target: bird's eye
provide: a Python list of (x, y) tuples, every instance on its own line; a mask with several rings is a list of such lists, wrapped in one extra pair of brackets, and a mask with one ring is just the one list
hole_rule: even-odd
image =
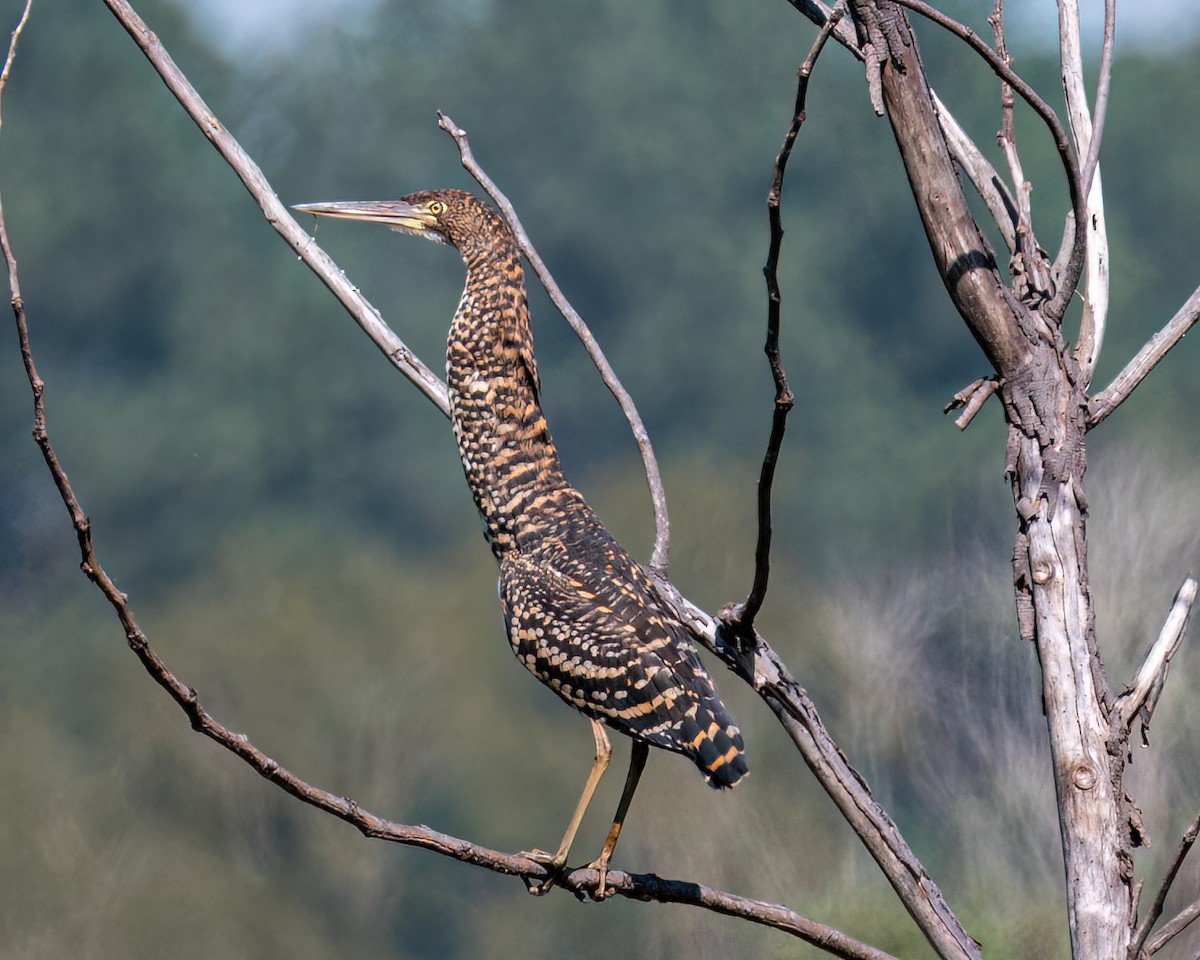
[(427, 205), (428, 212), (434, 216), (439, 216), (446, 212), (447, 206), (443, 201), (437, 200), (433, 200)]

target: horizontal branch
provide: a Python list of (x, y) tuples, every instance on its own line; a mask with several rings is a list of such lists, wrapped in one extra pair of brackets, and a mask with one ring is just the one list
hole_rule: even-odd
[(1088, 428), (1098, 426), (1126, 399), (1165, 356), (1188, 332), (1200, 318), (1200, 287), (1197, 287), (1171, 320), (1158, 332), (1147, 343), (1106, 388), (1091, 399), (1088, 406)]

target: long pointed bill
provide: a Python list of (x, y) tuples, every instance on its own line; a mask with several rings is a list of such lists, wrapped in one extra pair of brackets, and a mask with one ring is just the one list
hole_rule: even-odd
[(400, 231), (415, 233), (423, 233), (436, 225), (436, 219), (426, 211), (405, 201), (347, 201), (298, 204), (292, 206), (295, 210), (316, 215), (380, 223)]

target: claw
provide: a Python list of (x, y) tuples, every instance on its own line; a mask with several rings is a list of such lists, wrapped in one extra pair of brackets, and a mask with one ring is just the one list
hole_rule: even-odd
[(527, 892), (534, 896), (543, 896), (553, 888), (565, 871), (565, 857), (561, 857), (539, 849), (529, 851), (521, 851), (519, 855), (542, 865), (548, 869), (549, 875), (543, 880), (537, 880), (527, 877), (522, 878), (526, 884)]
[(606, 886), (607, 876), (607, 857), (601, 857), (589, 864), (587, 868), (597, 870), (599, 874), (594, 894), (593, 899), (599, 902), (607, 899), (612, 896), (615, 890)]

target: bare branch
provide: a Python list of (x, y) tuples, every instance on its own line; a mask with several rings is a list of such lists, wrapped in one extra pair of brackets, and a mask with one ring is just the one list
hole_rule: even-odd
[(1117, 700), (1115, 714), (1121, 730), (1127, 735), (1135, 718), (1141, 715), (1144, 736), (1168, 672), (1170, 664), (1186, 633), (1192, 607), (1197, 595), (1197, 581), (1188, 577), (1178, 590), (1169, 613), (1158, 637), (1141, 665), (1129, 690)]
[(212, 112), (171, 58), (155, 35), (126, 0), (104, 0), (110, 10), (138, 45), (183, 108), (235, 172), (263, 211), (266, 220), (331, 291), (358, 324), (397, 369), (448, 417), (449, 407), (446, 389), (442, 382), (383, 321), (379, 313), (351, 283), (334, 262), (299, 225), (280, 201), (259, 168)]
[[(833, 16), (833, 8), (819, 0), (788, 0), (793, 7), (817, 26), (823, 28)], [(861, 62), (865, 55), (859, 46), (853, 25), (849, 21), (841, 20), (833, 28), (833, 37)]]
[(685, 599), (668, 583), (659, 586), (702, 643), (749, 683), (772, 710), (820, 784), (867, 849), (939, 957), (980, 960), (980, 945), (967, 933), (887, 812), (876, 802), (864, 778), (850, 764), (824, 724), (812, 700), (759, 632), (747, 629), (739, 617), (740, 604), (731, 604), (720, 610), (717, 621)]
[(1066, 175), (1072, 210), (1075, 214), (1076, 230), (1071, 254), (1058, 279), (1058, 289), (1043, 311), (1044, 315), (1053, 320), (1061, 319), (1071, 298), (1082, 271), (1086, 246), (1085, 213), (1078, 161), (1065, 131), (1056, 113), (1034, 89), (1008, 66), (998, 54), (971, 29), (921, 0), (893, 0), (899, 5), (912, 10), (946, 29), (969, 45), (1041, 118), (1050, 131)]
[(1093, 132), (1082, 171), (1082, 186), (1084, 190), (1090, 190), (1093, 177), (1096, 173), (1110, 94), (1115, 40), (1115, 0), (1105, 0), (1105, 16), (1099, 75), (1093, 113)]
[(669, 566), (670, 524), (665, 492), (659, 468), (648, 433), (634, 402), (623, 386), (585, 322), (567, 299), (531, 242), (512, 204), (476, 161), (471, 150), (466, 133), (450, 117), (439, 111), (439, 126), (452, 137), (459, 149), (462, 165), (480, 184), (494, 201), (514, 232), (520, 248), (557, 308), (580, 340), (604, 382), (617, 401), (628, 422), (641, 455), (653, 505), (656, 533), (650, 566), (665, 576)]
[(962, 413), (956, 418), (955, 424), (961, 430), (965, 430), (970, 424), (989, 398), (1000, 389), (1001, 381), (997, 376), (989, 378), (979, 378), (955, 394), (951, 401), (945, 406), (943, 412), (947, 413), (957, 409), (962, 409)]
[[(1059, 0), (1060, 60), (1069, 121), (1077, 155), (1087, 158), (1082, 176), (1083, 189), (1086, 194), (1087, 224), (1086, 272), (1082, 318), (1075, 354), (1085, 384), (1089, 382), (1102, 347), (1109, 303), (1109, 255), (1101, 180), (1097, 167), (1111, 68), (1111, 52), (1114, 34), (1113, 0), (1106, 0), (1106, 19), (1100, 85), (1097, 96), (1096, 123), (1094, 127), (1084, 86), (1078, 0)], [(1063, 263), (1055, 263), (1056, 271), (1062, 269)], [(1059, 257), (1071, 255), (1064, 250)]]
[(878, 6), (868, 0), (853, 0), (852, 9), (865, 28), (883, 36), (871, 23), (886, 15), (903, 34), (889, 48), (891, 55), (878, 70), (889, 119), (936, 266), (953, 303), (998, 374), (1011, 375), (1029, 363), (1033, 343), (1043, 334), (1034, 328), (1029, 310), (1014, 297), (999, 269), (990, 243), (976, 222), (956, 166), (952, 158), (922, 68), (918, 46), (902, 11), (893, 5)]
[(784, 233), (782, 226), (780, 205), (787, 164), (797, 136), (806, 116), (806, 95), (811, 72), (830, 35), (846, 11), (840, 1), (822, 27), (799, 71), (793, 115), (775, 162), (773, 178), (767, 201), (770, 235), (769, 251), (764, 271), (768, 294), (768, 317), (765, 350), (775, 387), (775, 396), (771, 431), (760, 474), (757, 503), (758, 525), (753, 583), (739, 614), (747, 630), (751, 629), (765, 598), (769, 581), (772, 532), (772, 488), (775, 471), (786, 428), (786, 419), (795, 402), (781, 360), (779, 342), (781, 299), (777, 270)]
[(936, 93), (931, 89), (935, 109), (952, 156), (980, 195), (992, 216), (1010, 253), (1016, 250), (1016, 229), (1018, 221), (1017, 207), (1005, 184), (998, 173), (946, 107)]
[(1159, 932), (1148, 941), (1145, 948), (1145, 955), (1149, 957), (1155, 954), (1200, 917), (1200, 899), (1196, 899), (1163, 925)]
[(1200, 287), (1197, 287), (1171, 320), (1157, 333), (1148, 342), (1103, 391), (1093, 397), (1088, 404), (1089, 429), (1099, 425), (1129, 396), (1151, 371), (1200, 319)]
[[(1138, 958), (1149, 955), (1152, 951), (1140, 952), (1147, 943), (1154, 926), (1161, 916), (1165, 901), (1184, 860), (1190, 851), (1200, 833), (1200, 813), (1198, 813), (1184, 834), (1168, 866), (1150, 909), (1135, 931), (1129, 953), (1130, 958)], [(1168, 937), (1154, 948), (1156, 950), (1167, 941)]]
[[(10, 36), (10, 42), (3, 68), (0, 72), (0, 98), (2, 98), (3, 91), (7, 84), (16, 53), (20, 37), (28, 21), (32, 5), (32, 0), (26, 0), (22, 13)], [(0, 114), (0, 123), (2, 123), (2, 114)]]
[[(1033, 229), (1031, 194), (1033, 186), (1026, 180), (1016, 143), (1014, 118), (1015, 104), (1013, 87), (1002, 79), (1000, 87), (1001, 125), (996, 138), (1008, 165), (1015, 195), (1015, 233), (1010, 266), (1017, 295), (1024, 301), (1047, 300), (1053, 295), (1050, 272)], [(989, 18), (994, 34), (996, 54), (1006, 66), (1011, 67), (1011, 58), (1007, 49), (1004, 27), (1004, 0), (995, 0), (993, 11)]]

